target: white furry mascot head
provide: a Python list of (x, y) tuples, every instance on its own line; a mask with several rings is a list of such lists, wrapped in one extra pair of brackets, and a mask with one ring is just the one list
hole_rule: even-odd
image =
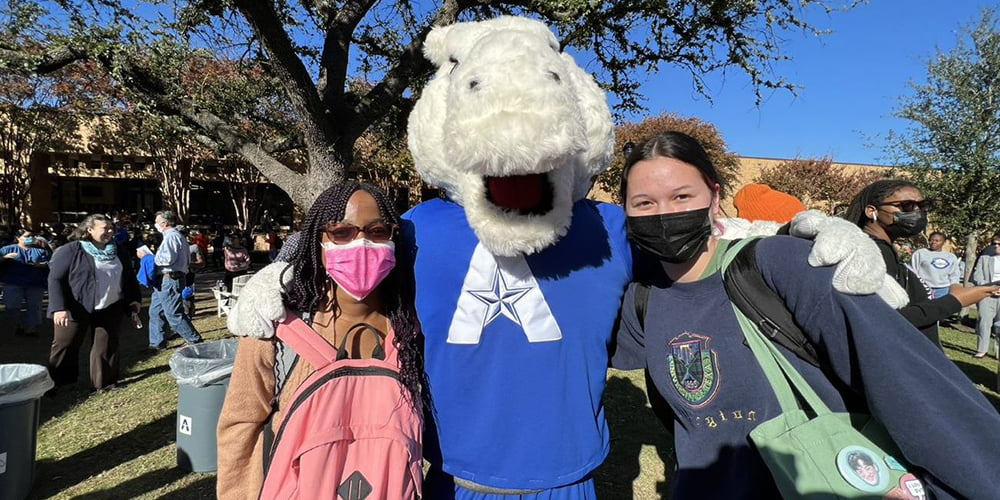
[(603, 91), (567, 54), (560, 52), (556, 38), (542, 22), (517, 17), (501, 17), (493, 20), (463, 23), (434, 28), (426, 38), (424, 53), (439, 70), (425, 87), (408, 120), (409, 146), (418, 172), (426, 182), (443, 188), (452, 200), (462, 205), (469, 223), (482, 244), (495, 255), (506, 256), (535, 253), (555, 243), (567, 231), (571, 221), (573, 203), (585, 197), (595, 175), (608, 167), (614, 147), (612, 120)]

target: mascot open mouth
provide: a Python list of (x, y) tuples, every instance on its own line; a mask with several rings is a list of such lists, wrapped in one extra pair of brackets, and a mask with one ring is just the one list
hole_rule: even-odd
[(517, 213), (521, 215), (544, 215), (553, 209), (554, 190), (551, 181), (546, 173), (499, 177), (484, 177), (487, 200), (495, 206), (505, 211)]

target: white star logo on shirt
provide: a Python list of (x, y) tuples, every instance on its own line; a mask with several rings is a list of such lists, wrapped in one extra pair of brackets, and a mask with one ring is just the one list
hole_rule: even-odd
[(521, 328), (529, 343), (558, 341), (562, 339), (561, 328), (554, 318), (547, 302), (524, 256), (506, 257), (493, 256), (479, 243), (473, 253), (452, 320), (449, 326), (447, 342), (451, 344), (479, 344), (485, 328), (502, 315)]
[(528, 287), (510, 287), (501, 271), (496, 267), (494, 274), (491, 288), (486, 290), (467, 290), (467, 292), (488, 306), (487, 307), (482, 326), (490, 325), (501, 314), (520, 326), (521, 322), (514, 304), (532, 289)]

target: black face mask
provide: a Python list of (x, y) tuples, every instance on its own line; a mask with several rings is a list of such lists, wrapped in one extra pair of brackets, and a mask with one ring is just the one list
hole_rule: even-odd
[(629, 216), (626, 220), (628, 238), (641, 249), (667, 262), (680, 263), (688, 261), (704, 249), (711, 235), (712, 227), (708, 206), (704, 209), (673, 213), (643, 216)]
[(917, 210), (912, 212), (893, 212), (894, 221), (892, 225), (885, 227), (886, 233), (891, 239), (905, 238), (917, 235), (923, 232), (927, 225), (927, 213), (921, 210)]

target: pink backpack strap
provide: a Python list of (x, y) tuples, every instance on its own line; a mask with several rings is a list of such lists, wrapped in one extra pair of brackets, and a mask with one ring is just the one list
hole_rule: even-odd
[(286, 311), (286, 319), (279, 324), (276, 333), (277, 337), (283, 342), (287, 343), (297, 354), (318, 370), (333, 362), (337, 359), (337, 350), (298, 316)]

